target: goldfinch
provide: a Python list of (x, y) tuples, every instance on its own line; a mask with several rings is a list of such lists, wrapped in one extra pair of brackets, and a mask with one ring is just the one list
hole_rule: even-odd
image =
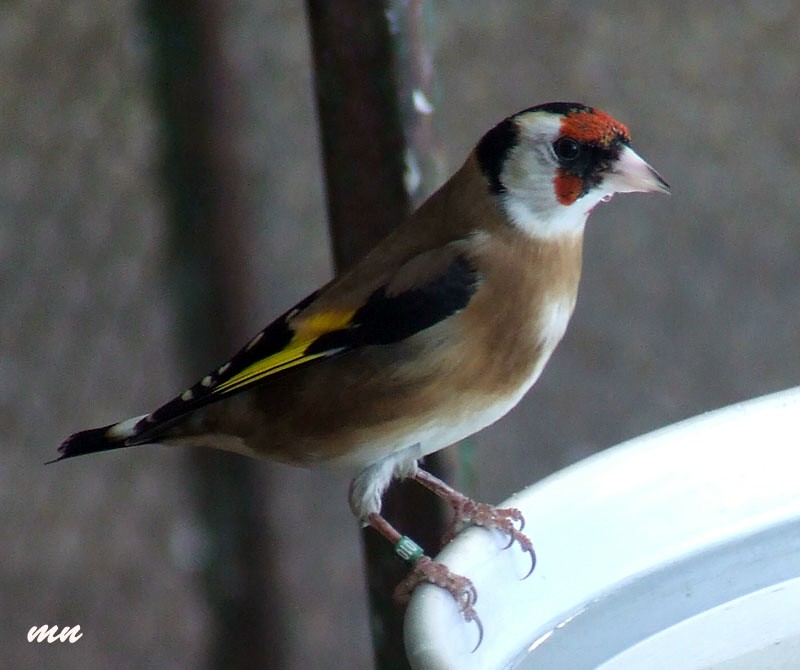
[(471, 524), (501, 529), (536, 561), (531, 542), (521, 531), (521, 514), (473, 502), (417, 466), (420, 459), (494, 423), (514, 407), (535, 382), (564, 333), (575, 305), (580, 275), (584, 224), (593, 208), (617, 192), (670, 192), (667, 183), (632, 149), (627, 128), (602, 111), (582, 104), (561, 102), (538, 105), (506, 118), (484, 135), (460, 169), (412, 215), (357, 264), (296, 305), (252, 338), (237, 354), (152, 413), (70, 436), (61, 446), (59, 459), (147, 443), (209, 447), (305, 466), (331, 462), (356, 469), (348, 500), (356, 517), (385, 536), (414, 568), (397, 593), (406, 596), (420, 580), (437, 584), (453, 593), (465, 618), (481, 624), (473, 607), (476, 595), (470, 581), (435, 563), (380, 515), (382, 496), (393, 478), (413, 478), (449, 502), (455, 509), (454, 531)]

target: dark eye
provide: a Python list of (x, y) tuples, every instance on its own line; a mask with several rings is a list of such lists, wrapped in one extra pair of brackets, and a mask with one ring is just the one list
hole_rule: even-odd
[(553, 149), (557, 158), (561, 161), (568, 162), (574, 161), (581, 154), (581, 145), (575, 140), (568, 137), (561, 137), (553, 143)]

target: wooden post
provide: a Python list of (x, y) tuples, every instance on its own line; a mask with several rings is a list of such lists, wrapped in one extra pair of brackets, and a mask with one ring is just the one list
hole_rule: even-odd
[[(433, 75), (432, 62), (425, 37), (423, 1), (381, 3), (374, 0), (306, 0), (312, 44), (318, 114), (321, 131), (330, 229), (337, 272), (352, 265), (409, 214), (411, 206), (440, 182), (441, 156), (433, 141), (432, 122)], [(363, 533), (377, 668), (408, 668), (402, 641), (402, 612), (392, 601), (392, 591), (408, 570), (384, 539), (368, 528)], [(383, 515), (435, 554), (443, 529), (443, 515), (437, 501), (420, 487), (410, 483), (393, 484), (384, 500)], [(425, 464), (442, 475), (441, 460), (432, 456)]]

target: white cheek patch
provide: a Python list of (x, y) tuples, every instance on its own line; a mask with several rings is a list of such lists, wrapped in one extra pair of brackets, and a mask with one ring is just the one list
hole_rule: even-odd
[(506, 160), (501, 177), (506, 192), (501, 196), (502, 204), (508, 217), (514, 225), (532, 237), (543, 239), (554, 239), (567, 235), (582, 235), (589, 212), (601, 198), (609, 194), (609, 188), (594, 188), (568, 205), (559, 201), (555, 181), (559, 166), (551, 147), (552, 143), (561, 133), (561, 118), (538, 114), (519, 117), (517, 121), (521, 133), (519, 146), (515, 147)]

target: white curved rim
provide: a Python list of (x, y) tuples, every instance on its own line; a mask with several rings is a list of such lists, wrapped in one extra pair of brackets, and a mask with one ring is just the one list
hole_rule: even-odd
[[(539, 558), (534, 574), (523, 582), (518, 578), (528, 572), (528, 558), (517, 547), (503, 551), (506, 542), (499, 534), (475, 528), (465, 531), (437, 557), (455, 572), (471, 577), (480, 595), (476, 607), (486, 630), (481, 646), (471, 654), (477, 638), (476, 626), (463, 623), (450, 596), (436, 587), (424, 585), (414, 593), (406, 615), (406, 650), (413, 668), (423, 670), (508, 668), (532, 645), (534, 654), (548, 645), (556, 632), (570, 625), (592, 602), (636, 578), (718, 547), (727, 547), (746, 538), (790, 523), (800, 527), (800, 387), (698, 416), (611, 448), (557, 473), (511, 497), (500, 506), (518, 506), (526, 517), (526, 532), (533, 541)], [(794, 566), (779, 568), (795, 574), (775, 575), (775, 581), (800, 575), (799, 559)], [(592, 664), (569, 667), (596, 667), (598, 651)], [(779, 543), (787, 533), (777, 533)]]

